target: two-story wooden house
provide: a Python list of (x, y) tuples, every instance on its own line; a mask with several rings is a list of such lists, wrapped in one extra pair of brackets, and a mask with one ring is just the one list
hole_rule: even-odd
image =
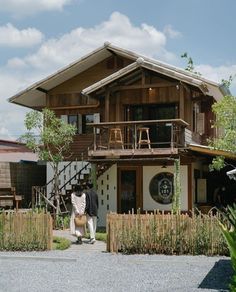
[(211, 122), (214, 118), (211, 108), (212, 104), (228, 93), (225, 88), (216, 83), (189, 72), (140, 55), (106, 43), (101, 47), (77, 61), (12, 97), (9, 101), (21, 105), (38, 110), (46, 107), (54, 110), (57, 116), (77, 126), (77, 134), (71, 147), (72, 160), (86, 160), (97, 165), (97, 181), (99, 197), (100, 225), (105, 225), (105, 214), (110, 211), (127, 212), (132, 209), (152, 210), (157, 209), (171, 210), (173, 187), (174, 159), (180, 157), (181, 165), (180, 173), (181, 177), (181, 210), (190, 210), (195, 203), (206, 203), (212, 200), (213, 192), (219, 181), (213, 175), (209, 174), (208, 166), (213, 156), (220, 153), (209, 149), (206, 145), (208, 138), (216, 135), (211, 126)]

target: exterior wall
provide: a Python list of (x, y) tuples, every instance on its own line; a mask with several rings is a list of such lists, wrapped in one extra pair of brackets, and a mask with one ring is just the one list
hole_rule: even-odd
[(22, 207), (28, 207), (31, 201), (32, 191), (32, 186), (36, 186), (45, 185), (46, 179), (46, 170), (44, 165), (40, 165), (28, 163), (18, 163), (4, 162), (0, 162), (0, 188), (5, 188), (16, 187), (16, 194), (23, 196)]
[(28, 208), (31, 202), (32, 198), (32, 186), (41, 186), (45, 185), (46, 181), (46, 165), (42, 165), (22, 163), (12, 163), (11, 166), (16, 174), (14, 175), (15, 179), (16, 193), (23, 196), (22, 207)]
[[(110, 169), (107, 170), (104, 174), (99, 177), (97, 183), (98, 187), (99, 201), (99, 215), (98, 226), (106, 226), (106, 214), (109, 212), (117, 212), (117, 165), (113, 165)], [(153, 176), (164, 171), (160, 166), (143, 166), (143, 210), (152, 210), (156, 209), (163, 210), (171, 210), (171, 204), (165, 205), (159, 204), (154, 201), (151, 196), (149, 192), (149, 184)], [(181, 188), (182, 192), (181, 201), (181, 210), (188, 210), (188, 165), (181, 165), (181, 170), (180, 174), (181, 178)], [(174, 173), (174, 166), (168, 166), (165, 169), (166, 172)]]
[(0, 188), (10, 188), (12, 185), (11, 176), (10, 163), (8, 162), (0, 162)]
[[(151, 210), (155, 209), (162, 210), (171, 210), (171, 204), (165, 205), (159, 204), (153, 200), (149, 192), (149, 186), (150, 182), (154, 175), (155, 175), (161, 172), (167, 172), (174, 173), (174, 167), (172, 166), (167, 166), (164, 170), (159, 166), (144, 166), (143, 169), (143, 209), (146, 210)], [(181, 210), (188, 210), (188, 169), (186, 165), (181, 165), (180, 169), (181, 187), (181, 202), (180, 204)]]
[[(67, 167), (70, 162), (66, 162), (64, 161), (59, 163), (59, 172), (62, 171), (60, 175), (59, 182), (59, 187), (61, 187), (72, 177), (89, 162), (85, 161), (74, 161)], [(53, 178), (53, 171), (51, 166), (48, 162), (47, 165), (47, 182), (51, 181)], [(77, 177), (72, 180), (68, 186), (65, 187), (67, 188), (61, 191), (65, 193), (66, 192), (65, 190), (71, 190), (71, 185), (79, 183), (78, 182), (78, 177)], [(90, 173), (90, 165), (85, 169), (84, 169), (79, 179), (83, 180), (84, 179), (84, 175), (86, 175)], [(47, 185), (47, 194), (49, 197), (50, 192), (51, 192), (53, 187), (52, 183), (51, 183)]]
[(99, 177), (97, 182), (99, 199), (98, 226), (106, 226), (106, 214), (109, 212), (117, 212), (117, 164), (113, 165)]

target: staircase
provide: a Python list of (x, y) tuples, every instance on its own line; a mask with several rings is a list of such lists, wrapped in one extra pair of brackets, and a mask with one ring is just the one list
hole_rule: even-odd
[[(70, 201), (70, 195), (73, 190), (73, 188), (76, 184), (81, 183), (89, 179), (91, 170), (91, 165), (89, 162), (81, 161), (73, 161), (69, 162), (63, 162), (59, 163), (59, 191), (61, 195), (60, 198), (60, 205), (61, 213), (68, 213), (70, 209), (71, 202)], [(48, 208), (53, 213), (56, 209), (55, 203), (53, 199), (54, 195), (52, 192), (53, 190), (53, 173), (51, 169), (47, 166), (47, 176), (49, 179), (48, 183), (44, 186), (34, 186), (32, 190), (32, 208), (39, 207), (39, 208), (44, 207)]]

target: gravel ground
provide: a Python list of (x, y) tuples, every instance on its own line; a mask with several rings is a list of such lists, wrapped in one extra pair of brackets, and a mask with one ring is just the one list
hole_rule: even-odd
[[(82, 291), (86, 292), (101, 291), (138, 291), (181, 291), (185, 292), (196, 291), (228, 291), (227, 288), (232, 271), (229, 258), (225, 257), (183, 256), (145, 255), (131, 255), (111, 254), (105, 252), (105, 244), (97, 241), (93, 246), (85, 243), (81, 246), (72, 244), (72, 247), (66, 251), (32, 252), (18, 253), (20, 252), (0, 252), (0, 291), (13, 292), (19, 291), (26, 292), (38, 291), (42, 292), (53, 291), (66, 291), (75, 292)], [(70, 234), (64, 233), (65, 237), (70, 238)]]

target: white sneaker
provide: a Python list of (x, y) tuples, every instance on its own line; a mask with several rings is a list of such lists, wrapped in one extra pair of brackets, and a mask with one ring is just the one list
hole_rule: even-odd
[(91, 238), (89, 242), (91, 244), (93, 244), (97, 241), (93, 238)]

